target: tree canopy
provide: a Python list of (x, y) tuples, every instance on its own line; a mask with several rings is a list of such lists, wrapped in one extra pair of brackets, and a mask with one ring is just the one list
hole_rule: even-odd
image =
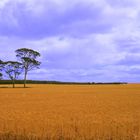
[(5, 61), (7, 62), (2, 62), (3, 67), (2, 71), (8, 76), (8, 79), (9, 77), (11, 81), (12, 79), (13, 87), (14, 89), (15, 85), (15, 81), (21, 73), (22, 71), (22, 64), (20, 62), (14, 61)]
[(35, 69), (39, 68), (39, 67), (41, 63), (41, 61), (40, 63), (37, 59), (37, 57), (40, 57), (40, 53), (34, 50), (26, 48), (20, 48), (22, 49), (18, 49), (14, 52), (16, 52), (16, 56), (18, 60), (22, 63), (22, 66), (24, 70), (24, 87), (26, 87), (26, 81), (28, 72)]

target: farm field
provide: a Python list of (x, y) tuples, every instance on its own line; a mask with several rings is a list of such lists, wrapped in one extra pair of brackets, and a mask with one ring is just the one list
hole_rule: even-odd
[(30, 87), (25, 89), (20, 87), (24, 85), (15, 85), (19, 88), (7, 88), (1, 87), (0, 90), (0, 140), (140, 140), (140, 84), (114, 85), (53, 85), (49, 84), (43, 85), (27, 85)]

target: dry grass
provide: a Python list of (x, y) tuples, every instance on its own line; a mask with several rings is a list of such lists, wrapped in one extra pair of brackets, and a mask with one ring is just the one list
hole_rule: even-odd
[(14, 89), (10, 88), (0, 88), (0, 140), (140, 140), (140, 85), (136, 84), (130, 84), (128, 85), (30, 85), (31, 88), (25, 88), (27, 89), (19, 88)]

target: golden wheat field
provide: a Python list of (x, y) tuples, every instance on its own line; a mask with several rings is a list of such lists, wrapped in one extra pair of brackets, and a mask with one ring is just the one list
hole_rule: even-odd
[(22, 85), (17, 85), (19, 88), (0, 88), (0, 140), (140, 140), (140, 84), (114, 85), (53, 85), (49, 84), (47, 85), (27, 85), (31, 88), (24, 89), (19, 87)]

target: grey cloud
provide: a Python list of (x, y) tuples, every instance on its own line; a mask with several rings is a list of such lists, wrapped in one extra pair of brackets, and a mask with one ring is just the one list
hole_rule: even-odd
[[(11, 1), (5, 5), (0, 11), (1, 20), (0, 21), (0, 33), (1, 35), (10, 36), (17, 36), (25, 38), (39, 38), (48, 36), (52, 36), (60, 34), (63, 35), (78, 36), (87, 34), (92, 33), (102, 33), (110, 31), (112, 27), (112, 23), (109, 22), (111, 21), (105, 21), (104, 19), (104, 15), (102, 7), (99, 7), (95, 5), (90, 5), (90, 3), (79, 2), (76, 4), (70, 7), (67, 4), (67, 9), (62, 12), (57, 5), (53, 4), (47, 3), (47, 0), (44, 4), (45, 7), (46, 4), (46, 7), (43, 12), (38, 16), (36, 16), (34, 12), (28, 9), (27, 8), (25, 3), (21, 2), (13, 2)], [(47, 4), (49, 4), (51, 5), (47, 6)]]

